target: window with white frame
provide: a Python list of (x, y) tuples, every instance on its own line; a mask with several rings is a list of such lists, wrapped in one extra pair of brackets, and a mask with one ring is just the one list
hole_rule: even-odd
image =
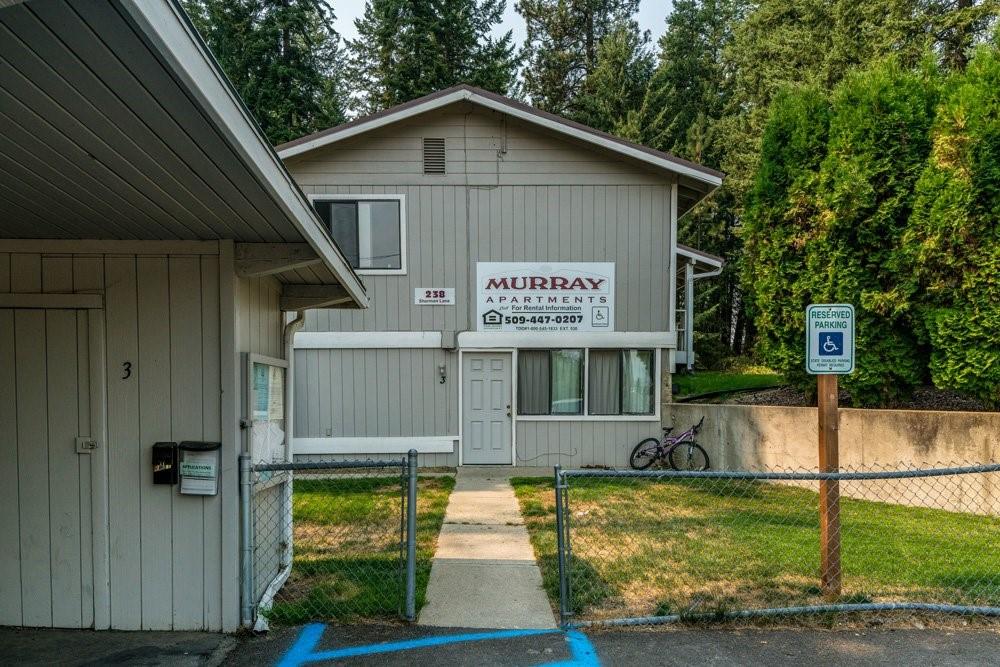
[(566, 415), (607, 416), (649, 416), (655, 414), (655, 351), (646, 349), (565, 349), (561, 350), (518, 350), (518, 414), (524, 416), (562, 416)]
[(579, 415), (583, 413), (584, 371), (584, 351), (577, 349), (558, 350), (521, 350), (518, 354), (518, 410), (520, 415)]
[(362, 272), (385, 273), (405, 273), (405, 223), (402, 195), (380, 198), (346, 197), (312, 198), (315, 208), (352, 267)]

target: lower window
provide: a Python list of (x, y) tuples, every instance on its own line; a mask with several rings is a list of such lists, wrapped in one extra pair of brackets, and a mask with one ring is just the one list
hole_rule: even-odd
[(523, 350), (518, 352), (518, 412), (523, 415), (578, 415), (583, 413), (583, 372), (584, 350)]
[(585, 415), (596, 416), (631, 415), (653, 415), (655, 407), (655, 352), (651, 350), (562, 349), (558, 350), (519, 350), (518, 355), (518, 414), (526, 416), (565, 415)]
[(653, 350), (590, 350), (589, 355), (588, 383), (589, 387), (588, 404), (588, 415), (654, 415), (654, 373), (655, 359)]

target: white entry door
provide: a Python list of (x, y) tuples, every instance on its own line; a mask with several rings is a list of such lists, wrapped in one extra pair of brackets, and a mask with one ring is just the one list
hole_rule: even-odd
[(463, 464), (512, 464), (512, 357), (511, 353), (463, 353), (463, 430), (462, 434)]
[(77, 628), (107, 627), (109, 613), (106, 508), (107, 463), (103, 439), (102, 340), (101, 310), (0, 309), (0, 468), (4, 473), (0, 494), (0, 625)]

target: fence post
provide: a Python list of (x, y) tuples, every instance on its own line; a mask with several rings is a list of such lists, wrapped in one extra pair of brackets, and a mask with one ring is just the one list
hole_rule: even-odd
[(251, 458), (244, 454), (239, 457), (240, 483), (241, 552), (241, 626), (249, 628), (253, 623), (253, 599), (254, 595), (253, 572), (253, 551), (254, 553), (252, 510), (253, 486)]
[(407, 547), (406, 580), (406, 621), (416, 621), (416, 535), (417, 471), (417, 453), (416, 449), (409, 449), (407, 456), (407, 518), (406, 543)]
[(554, 470), (555, 502), (556, 510), (557, 550), (560, 605), (560, 626), (565, 626), (569, 613), (568, 586), (565, 558), (564, 509), (564, 489), (561, 469), (561, 465), (555, 465)]
[[(821, 563), (821, 589), (827, 600), (836, 600), (841, 594), (842, 579), (841, 562), (840, 490), (838, 480), (821, 480), (819, 484), (819, 508)], [(817, 375), (818, 399), (819, 466), (820, 472), (839, 472), (839, 403), (838, 376), (831, 374)]]

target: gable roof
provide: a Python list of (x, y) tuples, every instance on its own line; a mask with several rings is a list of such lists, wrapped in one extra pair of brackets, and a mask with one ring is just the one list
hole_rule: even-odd
[(275, 150), (282, 159), (287, 159), (384, 126), (458, 102), (466, 101), (503, 113), (556, 133), (576, 139), (642, 162), (653, 167), (688, 177), (709, 191), (721, 185), (724, 175), (720, 172), (676, 156), (625, 140), (587, 126), (535, 108), (511, 98), (464, 84), (460, 84), (350, 122), (278, 145)]

